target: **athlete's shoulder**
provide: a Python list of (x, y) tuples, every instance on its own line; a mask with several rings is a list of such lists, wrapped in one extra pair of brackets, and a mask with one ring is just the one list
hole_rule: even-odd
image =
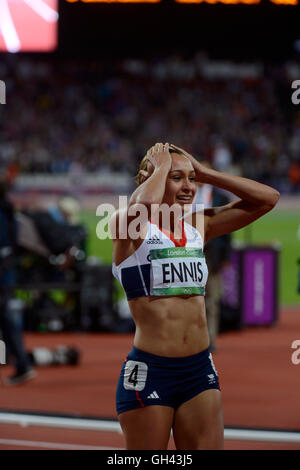
[(199, 211), (201, 212), (196, 212), (190, 213), (186, 216), (184, 218), (185, 227), (191, 231), (195, 235), (200, 236), (204, 241), (205, 225), (205, 218), (204, 211)]

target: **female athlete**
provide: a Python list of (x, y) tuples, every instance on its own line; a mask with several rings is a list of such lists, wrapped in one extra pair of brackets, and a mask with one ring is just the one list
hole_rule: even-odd
[[(148, 151), (141, 164), (137, 179), (138, 186), (131, 197), (128, 208), (116, 212), (111, 218), (111, 231), (115, 230), (113, 237), (113, 273), (123, 286), (136, 327), (133, 348), (123, 364), (117, 390), (117, 412), (128, 450), (137, 449), (167, 450), (171, 429), (177, 450), (222, 449), (224, 431), (220, 389), (217, 374), (210, 353), (205, 311), (205, 286), (208, 274), (203, 252), (204, 244), (211, 238), (235, 231), (251, 223), (271, 210), (278, 201), (279, 193), (270, 187), (242, 177), (225, 174), (206, 167), (185, 151), (173, 145), (157, 143)], [(198, 182), (214, 185), (232, 193), (238, 198), (227, 205), (208, 209), (199, 213), (191, 211), (184, 215), (184, 207), (192, 203)], [(146, 209), (146, 217), (139, 217), (139, 231), (137, 237), (129, 227), (136, 218), (135, 210), (140, 211), (141, 206)], [(126, 220), (126, 237), (120, 228)], [(162, 211), (172, 207), (178, 207), (180, 211)]]

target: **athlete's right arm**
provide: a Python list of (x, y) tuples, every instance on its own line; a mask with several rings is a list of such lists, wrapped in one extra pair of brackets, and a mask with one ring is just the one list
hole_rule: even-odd
[(132, 195), (129, 202), (129, 207), (135, 204), (143, 204), (149, 208), (153, 204), (161, 204), (165, 191), (165, 186), (168, 174), (170, 170), (172, 162), (171, 156), (169, 152), (169, 144), (158, 143), (149, 149), (146, 156), (148, 161), (147, 171), (142, 172), (144, 179), (143, 183), (139, 185)]
[(164, 197), (166, 180), (171, 167), (172, 162), (169, 150), (169, 145), (157, 143), (147, 153), (147, 159), (149, 160), (148, 171), (142, 173), (145, 178), (144, 182), (139, 185), (132, 195), (129, 202), (128, 207), (117, 211), (112, 215), (110, 222), (110, 231), (113, 240), (120, 240), (124, 241), (124, 245), (131, 240), (135, 240), (141, 237), (143, 233), (151, 214), (151, 209), (154, 209), (153, 205), (156, 204), (158, 209)]

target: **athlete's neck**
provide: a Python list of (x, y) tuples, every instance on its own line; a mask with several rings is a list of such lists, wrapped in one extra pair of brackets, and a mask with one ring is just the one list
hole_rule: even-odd
[(155, 224), (162, 230), (166, 233), (172, 234), (176, 239), (182, 239), (183, 233), (183, 219), (177, 214), (173, 214), (175, 213), (168, 214), (168, 217), (160, 212), (157, 214), (151, 220), (151, 222)]

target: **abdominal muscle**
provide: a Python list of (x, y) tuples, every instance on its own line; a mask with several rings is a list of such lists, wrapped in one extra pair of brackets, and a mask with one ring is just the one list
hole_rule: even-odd
[(129, 301), (130, 308), (136, 327), (134, 342), (135, 347), (149, 353), (169, 357), (183, 357), (196, 354), (208, 348), (209, 344), (209, 338), (207, 329), (204, 296), (176, 296), (162, 297), (150, 296), (137, 298)]

